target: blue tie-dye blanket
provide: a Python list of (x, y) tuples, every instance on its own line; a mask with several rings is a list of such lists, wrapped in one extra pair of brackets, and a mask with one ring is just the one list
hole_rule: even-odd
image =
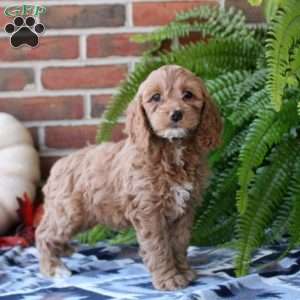
[[(223, 299), (228, 300), (283, 299), (300, 300), (300, 250), (293, 251), (281, 261), (275, 261), (282, 250), (280, 246), (258, 251), (254, 257), (250, 275), (238, 279), (234, 277), (232, 263), (234, 252), (228, 249), (205, 248), (189, 247), (189, 260), (198, 273), (198, 279), (187, 288), (173, 292), (161, 292), (153, 289), (149, 274), (137, 254), (137, 247), (121, 246), (109, 246), (101, 242), (95, 248), (81, 247), (80, 251), (69, 258), (63, 259), (74, 275), (67, 279), (46, 280), (38, 271), (37, 249), (33, 248), (22, 249), (18, 248), (0, 252), (0, 300), (76, 300), (85, 299), (89, 300), (114, 299), (124, 300), (147, 299), (154, 299), (167, 300), (171, 299), (194, 300), (218, 300)], [(257, 269), (256, 266), (262, 265), (266, 267)]]

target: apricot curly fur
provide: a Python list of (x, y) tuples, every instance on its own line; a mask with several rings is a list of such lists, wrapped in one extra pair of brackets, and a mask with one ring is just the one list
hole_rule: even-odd
[[(208, 175), (207, 161), (206, 157), (209, 150), (214, 148), (219, 144), (222, 124), (218, 111), (209, 96), (201, 80), (187, 70), (175, 65), (169, 65), (160, 68), (150, 74), (140, 87), (136, 97), (129, 106), (126, 127), (128, 138), (117, 143), (106, 143), (85, 148), (59, 160), (53, 167), (49, 178), (43, 190), (45, 195), (45, 214), (36, 232), (37, 247), (40, 254), (40, 265), (42, 273), (48, 276), (69, 275), (68, 271), (59, 258), (69, 250), (68, 242), (77, 233), (100, 223), (118, 229), (133, 226), (136, 231), (142, 257), (152, 276), (154, 286), (158, 289), (172, 290), (184, 287), (195, 278), (195, 273), (188, 264), (186, 254), (189, 242), (195, 206), (200, 205), (201, 193), (205, 186)], [(170, 117), (175, 110), (182, 112), (182, 119), (174, 123)], [(161, 101), (153, 101), (151, 96), (160, 93)], [(183, 96), (187, 90), (193, 95), (190, 99)]]

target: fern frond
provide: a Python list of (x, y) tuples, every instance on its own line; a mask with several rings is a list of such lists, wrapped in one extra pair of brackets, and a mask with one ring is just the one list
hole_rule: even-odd
[(243, 101), (243, 99), (248, 97), (251, 93), (259, 90), (265, 87), (265, 85), (267, 70), (263, 68), (257, 70), (246, 78), (244, 82), (243, 82), (237, 87), (236, 94), (236, 98), (240, 100), (241, 101)]
[(193, 232), (192, 235), (192, 244), (200, 246), (213, 246), (220, 245), (226, 243), (234, 238), (234, 232), (232, 229), (234, 226), (236, 221), (237, 215), (238, 214), (234, 214), (230, 216), (221, 221), (210, 228), (209, 232), (203, 233), (202, 234), (199, 227), (199, 232)]
[(225, 148), (223, 152), (223, 154), (226, 160), (233, 156), (238, 154), (240, 151), (242, 146), (245, 141), (245, 139), (248, 134), (248, 128), (246, 128), (244, 129), (239, 131), (231, 140)]
[(235, 108), (233, 113), (229, 116), (229, 120), (236, 126), (240, 126), (251, 119), (254, 116), (262, 109), (267, 106), (267, 105), (270, 101), (268, 94), (265, 89), (259, 91), (254, 93), (244, 102), (239, 103)]
[(187, 12), (179, 13), (174, 21), (168, 25), (148, 34), (138, 34), (133, 37), (133, 41), (141, 43), (150, 42), (161, 42), (167, 40), (172, 40), (178, 38), (187, 36), (193, 32), (200, 32), (203, 38), (208, 36), (218, 38), (234, 37), (238, 38), (239, 37), (248, 38), (253, 36), (253, 32), (245, 25), (245, 17), (242, 11), (231, 8), (226, 11), (217, 7), (200, 6), (202, 7)]
[(226, 106), (233, 101), (236, 95), (236, 89), (252, 74), (248, 71), (242, 70), (238, 70), (233, 72), (229, 72), (221, 75), (214, 79), (206, 81), (206, 86), (210, 94), (217, 103), (220, 108), (223, 112), (226, 111)]
[[(216, 37), (222, 37), (245, 38), (252, 38), (254, 33), (252, 29), (247, 26), (245, 22), (245, 16), (243, 12), (233, 7), (225, 10), (221, 8), (217, 7), (209, 7), (201, 6), (191, 10), (183, 12), (177, 14), (176, 19), (177, 22), (188, 21), (196, 19), (206, 21), (206, 23), (212, 23), (211, 28), (214, 29), (211, 33), (208, 32), (209, 35)], [(216, 33), (221, 34), (216, 36)]]
[(260, 42), (260, 43), (264, 43), (267, 36), (267, 27), (263, 25), (254, 25), (254, 28), (252, 29), (254, 32), (254, 38)]
[(276, 15), (272, 21), (270, 29), (268, 33), (269, 38), (267, 40), (267, 49), (266, 53), (269, 71), (269, 74), (267, 82), (267, 88), (273, 103), (275, 109), (279, 111), (282, 105), (284, 89), (286, 85), (287, 81), (286, 73), (290, 67), (290, 50), (296, 41), (300, 40), (300, 1), (296, 0), (291, 0), (287, 1), (284, 1), (284, 5), (278, 10)]
[(285, 233), (287, 232), (289, 223), (290, 223), (290, 216), (292, 208), (292, 203), (289, 198), (289, 197), (285, 196), (284, 198), (283, 196), (283, 202), (278, 208), (276, 214), (277, 214), (274, 218), (274, 220), (270, 226), (269, 234), (268, 235), (265, 243), (267, 244), (271, 244), (275, 242), (280, 242)]
[(291, 71), (293, 72), (297, 72), (300, 68), (300, 45), (298, 45), (298, 46), (294, 48), (291, 56)]
[(291, 182), (289, 186), (289, 197), (290, 201), (292, 204), (292, 212), (290, 216), (289, 224), (290, 242), (290, 247), (298, 246), (300, 243), (300, 155), (298, 155), (294, 168), (294, 173), (292, 176)]
[(165, 64), (174, 63), (185, 67), (191, 70), (196, 74), (204, 78), (210, 79), (227, 72), (231, 72), (235, 70), (253, 70), (255, 67), (255, 61), (258, 56), (261, 49), (259, 44), (253, 40), (248, 40), (248, 41), (236, 39), (220, 39), (222, 40), (215, 39), (206, 44), (199, 43), (186, 46), (161, 58)]
[(137, 242), (136, 237), (135, 231), (132, 229), (127, 229), (129, 230), (125, 230), (121, 231), (110, 240), (110, 243), (113, 244), (133, 244)]
[(244, 145), (243, 145), (239, 156), (240, 164), (238, 172), (238, 179), (240, 187), (239, 191), (237, 193), (237, 205), (240, 213), (243, 214), (246, 210), (248, 199), (248, 188), (254, 176), (254, 169), (262, 163), (267, 153), (271, 146), (281, 141), (282, 137), (290, 128), (298, 123), (298, 116), (296, 112), (296, 102), (287, 100), (281, 112), (277, 113), (271, 108), (266, 108), (258, 113), (257, 117), (250, 126)]
[(81, 243), (86, 244), (95, 245), (98, 241), (112, 238), (115, 234), (113, 231), (104, 226), (99, 225), (86, 232), (80, 234), (75, 238), (78, 239)]
[(237, 186), (237, 175), (236, 173), (238, 165), (236, 161), (230, 161), (224, 170), (218, 169), (214, 172), (219, 174), (213, 178), (213, 182), (211, 182), (211, 189), (209, 189), (205, 196), (208, 200), (206, 207), (202, 207), (203, 212), (196, 221), (195, 226), (197, 228), (202, 232), (205, 228), (209, 229), (216, 221), (215, 217), (221, 213), (225, 213), (229, 207), (234, 208), (234, 203), (235, 201), (233, 196), (236, 190)]
[(139, 43), (154, 42), (162, 42), (166, 40), (172, 40), (177, 38), (189, 36), (188, 35), (193, 32), (196, 32), (207, 31), (205, 23), (201, 24), (203, 23), (193, 22), (192, 24), (188, 23), (183, 23), (171, 22), (170, 24), (155, 31), (145, 34), (146, 33), (141, 34), (137, 34), (132, 37), (132, 41)]
[(254, 249), (260, 245), (264, 238), (264, 231), (270, 224), (275, 213), (282, 202), (284, 194), (287, 188), (293, 168), (294, 161), (298, 154), (300, 149), (298, 143), (294, 138), (287, 141), (283, 140), (281, 144), (275, 148), (270, 158), (270, 165), (263, 168), (260, 173), (256, 176), (254, 185), (249, 198), (249, 203), (243, 215), (240, 216), (237, 227), (238, 241), (238, 253), (236, 259), (236, 272), (237, 276), (243, 276), (248, 272), (251, 255)]

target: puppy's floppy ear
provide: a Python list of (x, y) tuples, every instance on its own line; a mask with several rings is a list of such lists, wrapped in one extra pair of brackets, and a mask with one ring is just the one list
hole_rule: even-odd
[(129, 136), (130, 141), (136, 145), (140, 149), (144, 151), (148, 150), (150, 146), (150, 140), (151, 132), (147, 117), (142, 104), (142, 96), (138, 93), (135, 98), (130, 104), (127, 110), (126, 132)]
[(201, 87), (204, 98), (204, 101), (200, 118), (200, 123), (197, 132), (197, 143), (199, 148), (203, 150), (211, 150), (215, 148), (220, 144), (221, 140), (221, 136), (223, 128), (223, 123), (218, 109), (211, 98), (203, 83), (201, 81)]

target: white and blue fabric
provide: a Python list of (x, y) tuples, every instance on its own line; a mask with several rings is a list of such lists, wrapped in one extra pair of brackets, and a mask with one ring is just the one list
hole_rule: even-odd
[(300, 299), (300, 250), (295, 250), (291, 252), (284, 258), (278, 261), (276, 259), (283, 250), (282, 246), (259, 250), (254, 256), (250, 275), (239, 278), (234, 278), (233, 263), (234, 251), (229, 249), (189, 247), (189, 259), (192, 266), (198, 273), (198, 279), (187, 288), (173, 292), (162, 292), (154, 289), (148, 272), (138, 256), (136, 246), (110, 246), (104, 243), (99, 243), (93, 248), (83, 247), (71, 257), (63, 259), (67, 266), (71, 269), (73, 274), (70, 278), (50, 280), (43, 277), (39, 272), (37, 251), (34, 247), (23, 249), (17, 247), (9, 250), (0, 251), (0, 300), (107, 300), (111, 299), (128, 300), (144, 300), (148, 299), (167, 300), (252, 300), (271, 300), (275, 299), (296, 300)]

